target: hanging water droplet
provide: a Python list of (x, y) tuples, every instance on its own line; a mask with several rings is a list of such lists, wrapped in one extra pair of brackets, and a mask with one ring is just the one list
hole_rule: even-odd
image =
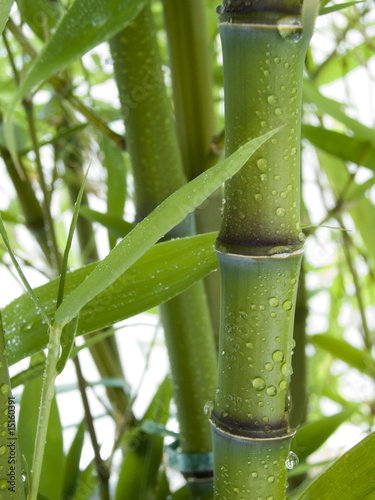
[(286, 467), (288, 470), (292, 470), (299, 462), (299, 460), (296, 454), (292, 451), (291, 451), (288, 456), (285, 463)]
[(212, 413), (214, 409), (214, 402), (212, 401), (208, 401), (204, 406), (204, 413), (207, 417), (211, 417)]
[(281, 368), (281, 373), (286, 376), (291, 375), (292, 371), (292, 368), (290, 364), (288, 363), (284, 363)]
[(286, 41), (290, 43), (297, 43), (301, 39), (302, 35), (302, 24), (301, 20), (293, 16), (283, 16), (277, 21), (277, 25), (280, 36)]

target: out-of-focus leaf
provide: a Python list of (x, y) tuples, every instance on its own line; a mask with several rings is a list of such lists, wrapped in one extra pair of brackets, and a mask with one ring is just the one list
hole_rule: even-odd
[(175, 500), (188, 500), (191, 498), (187, 486), (185, 485), (172, 494), (172, 499)]
[[(115, 498), (117, 500), (143, 500), (148, 497), (151, 489), (155, 484), (163, 453), (163, 437), (147, 434), (138, 429), (133, 435), (125, 452), (119, 475)], [(157, 423), (166, 424), (169, 413), (169, 405), (172, 394), (171, 384), (168, 377), (162, 383), (146, 412), (143, 419), (152, 420)]]
[(63, 500), (73, 497), (76, 491), (81, 473), (79, 467), (84, 439), (85, 429), (85, 424), (84, 419), (78, 427), (76, 434), (67, 455), (66, 460), (62, 493), (63, 491)]
[(98, 485), (98, 480), (96, 475), (94, 462), (92, 461), (81, 474), (79, 478), (78, 484), (76, 489), (75, 494), (72, 500), (89, 500), (92, 496), (93, 492), (94, 492)]
[(108, 229), (109, 233), (117, 239), (119, 237), (123, 238), (127, 234), (134, 228), (134, 225), (126, 221), (121, 217), (114, 215), (106, 213), (99, 212), (92, 209), (86, 206), (82, 206), (80, 210), (81, 215), (92, 222), (97, 222)]
[(360, 500), (370, 500), (374, 498), (375, 494), (375, 471), (373, 460), (375, 445), (375, 433), (372, 433), (338, 459), (337, 461), (315, 480), (299, 498), (299, 500)]
[[(28, 24), (32, 30), (41, 40), (45, 40), (45, 35), (49, 35), (60, 19), (63, 12), (61, 3), (54, 0), (35, 0), (31, 1), (27, 0), (17, 0), (17, 5), (20, 12), (22, 21)], [(46, 34), (46, 29), (48, 30)]]
[[(122, 221), (126, 197), (126, 167), (123, 153), (118, 148), (113, 145), (111, 141), (103, 136), (101, 144), (104, 155), (104, 162), (107, 172), (107, 211), (108, 215), (118, 217)], [(109, 233), (110, 249), (115, 246), (117, 238)], [(125, 232), (121, 237), (125, 236)]]
[(319, 448), (336, 430), (341, 424), (348, 420), (355, 410), (354, 408), (350, 408), (331, 416), (323, 418), (314, 422), (303, 424), (297, 431), (296, 435), (293, 439), (291, 447), (294, 452), (298, 457), (300, 461), (305, 459)]
[(2, 4), (0, 8), (0, 35), (3, 31), (6, 23), (8, 19), (11, 8), (13, 4), (14, 0), (2, 0)]
[(319, 15), (325, 15), (330, 13), (339, 11), (347, 8), (360, 3), (363, 3), (364, 0), (360, 0), (362, 1), (353, 1), (340, 4), (336, 4), (332, 6), (323, 8), (319, 11)]
[(35, 87), (70, 63), (77, 59), (99, 44), (109, 39), (133, 20), (139, 14), (147, 0), (75, 0), (65, 15), (50, 39), (24, 79), (9, 107), (6, 119), (6, 135), (8, 147), (13, 157), (16, 158), (16, 152), (12, 127), (12, 115), (17, 104)]
[[(85, 306), (80, 313), (78, 328), (78, 335), (98, 330), (151, 308), (172, 298), (217, 268), (217, 259), (213, 249), (216, 233), (207, 234), (160, 243), (151, 249), (134, 265), (108, 288)], [(14, 301), (3, 309), (3, 320), (9, 360), (11, 364), (45, 347), (48, 341), (47, 329), (29, 296), (25, 294)], [(34, 290), (48, 315), (52, 319), (55, 309), (55, 299), (59, 282), (55, 280)], [(67, 297), (86, 277), (96, 265), (95, 263), (67, 274), (65, 293)]]
[(314, 81), (319, 86), (329, 83), (343, 77), (354, 69), (363, 64), (375, 55), (373, 47), (375, 43), (375, 36), (352, 48), (342, 55), (338, 55), (327, 64), (325, 64), (321, 70), (319, 70), (318, 75)]
[[(64, 473), (64, 459), (62, 429), (58, 410), (55, 398), (54, 397), (52, 404), (47, 434), (39, 492), (53, 500), (60, 500)], [(20, 451), (25, 457), (30, 470), (32, 461), (35, 444), (35, 439), (38, 420), (39, 403), (41, 395), (42, 385), (42, 377), (38, 377), (25, 385), (21, 400), (18, 424), (18, 438)], [(32, 359), (31, 365), (40, 363), (44, 358), (44, 354), (41, 353)]]
[(168, 498), (170, 498), (171, 493), (170, 491), (168, 479), (166, 474), (164, 470), (163, 471), (157, 487), (156, 492), (155, 490), (154, 500), (168, 500)]
[(349, 161), (369, 168), (375, 171), (375, 145), (369, 141), (362, 140), (356, 137), (350, 137), (345, 134), (323, 128), (324, 127), (316, 127), (308, 125), (302, 125), (302, 135), (306, 138), (313, 144), (328, 153), (338, 157), (345, 161)]
[(313, 103), (324, 112), (330, 115), (334, 118), (348, 127), (348, 129), (352, 130), (358, 139), (365, 141), (369, 141), (372, 145), (375, 145), (375, 133), (374, 129), (367, 127), (347, 114), (344, 109), (344, 105), (341, 103), (332, 99), (328, 98), (321, 94), (315, 85), (311, 80), (304, 79), (303, 86), (303, 93), (304, 99), (308, 102)]
[(319, 347), (330, 353), (333, 356), (347, 363), (352, 367), (357, 369), (362, 372), (366, 373), (370, 371), (373, 375), (375, 372), (375, 362), (364, 352), (359, 349), (354, 347), (344, 340), (338, 339), (328, 335), (322, 334), (308, 336), (309, 341), (315, 346)]
[(37, 377), (43, 374), (45, 367), (44, 360), (42, 363), (38, 363), (15, 375), (11, 379), (11, 384), (13, 388), (20, 386), (18, 385), (23, 385)]
[[(363, 197), (351, 206), (348, 210), (355, 224), (356, 228), (360, 234), (373, 265), (375, 264), (375, 232), (370, 230), (375, 219), (375, 208), (369, 199)], [(350, 175), (344, 162), (337, 158), (322, 151), (317, 151), (318, 157), (337, 196), (341, 196), (349, 181)]]
[(56, 322), (63, 325), (73, 319), (86, 304), (114, 282), (154, 244), (168, 232), (185, 219), (186, 216), (190, 213), (221, 186), (225, 181), (237, 173), (257, 149), (276, 133), (276, 129), (248, 142), (227, 158), (218, 164), (212, 167), (173, 193), (165, 200), (148, 216), (139, 223), (103, 260), (86, 279), (58, 308), (55, 315)]

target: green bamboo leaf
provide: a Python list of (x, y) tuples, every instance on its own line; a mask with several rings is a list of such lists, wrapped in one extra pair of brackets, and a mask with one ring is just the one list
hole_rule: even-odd
[[(0, 481), (0, 491), (7, 490), (9, 500), (22, 500), (25, 498), (23, 484), (21, 477), (21, 458), (17, 442), (17, 436), (15, 423), (15, 400), (11, 392), (11, 387), (9, 379), (7, 356), (6, 354), (4, 334), (2, 326), (1, 313), (0, 314), (0, 379), (1, 383), (0, 394), (0, 410), (5, 427), (2, 431), (0, 437), (0, 468), (1, 472)], [(14, 452), (13, 458), (9, 453)], [(12, 487), (12, 490), (7, 489)]]
[[(108, 139), (103, 136), (102, 143), (102, 149), (104, 156), (104, 165), (107, 171), (107, 211), (108, 215), (117, 217), (122, 220), (126, 197), (126, 167), (123, 153)], [(110, 234), (109, 233), (110, 248), (112, 249), (116, 244), (117, 238)], [(124, 237), (126, 233), (119, 236)]]
[(113, 236), (117, 238), (126, 236), (133, 228), (134, 230), (134, 225), (126, 221), (121, 217), (107, 213), (99, 212), (90, 208), (86, 206), (82, 206), (80, 210), (80, 214), (84, 217), (92, 222), (97, 222), (108, 229), (108, 232)]
[(314, 422), (303, 424), (297, 431), (296, 435), (293, 439), (291, 447), (293, 451), (298, 457), (300, 461), (305, 459), (319, 448), (337, 429), (341, 424), (348, 420), (355, 410), (354, 408), (350, 408), (331, 416), (323, 418)]
[(16, 151), (11, 122), (15, 107), (32, 89), (57, 72), (99, 44), (109, 39), (131, 22), (139, 14), (147, 0), (75, 0), (57, 28), (55, 32), (26, 76), (9, 106), (6, 119), (6, 135), (8, 148), (16, 161)]
[(365, 354), (366, 353), (359, 349), (354, 347), (344, 340), (335, 338), (324, 334), (320, 334), (318, 335), (309, 336), (309, 340), (313, 345), (321, 348), (328, 352), (335, 357), (347, 363), (352, 367), (355, 368), (364, 373), (368, 373), (370, 371), (373, 375), (375, 372), (375, 361)]
[(369, 39), (347, 51), (346, 53), (339, 55), (323, 66), (321, 70), (319, 70), (318, 75), (314, 80), (317, 85), (320, 86), (331, 82), (343, 77), (350, 72), (370, 59), (374, 54), (373, 46), (375, 43), (375, 36)]
[(32, 30), (41, 40), (45, 40), (46, 28), (48, 29), (48, 33), (50, 33), (59, 21), (62, 15), (63, 11), (61, 3), (54, 0), (35, 0), (31, 1), (25, 0), (17, 0), (17, 5), (21, 15), (22, 22), (27, 23)]
[(72, 500), (89, 500), (92, 496), (93, 492), (94, 492), (98, 485), (98, 481), (96, 473), (95, 468), (94, 462), (92, 461), (81, 474), (79, 480), (76, 490), (75, 494)]
[(59, 375), (63, 370), (71, 354), (77, 332), (78, 324), (78, 316), (69, 323), (64, 327), (61, 338), (61, 353), (56, 366), (56, 371)]
[(30, 367), (15, 375), (11, 379), (11, 385), (13, 389), (21, 385), (23, 385), (32, 380), (43, 374), (45, 367), (45, 363), (43, 362)]
[[(147, 434), (138, 429), (133, 434), (124, 455), (123, 461), (121, 465), (115, 498), (117, 500), (143, 500), (148, 497), (151, 489), (155, 484), (163, 453), (163, 437)], [(168, 376), (162, 383), (147, 410), (142, 420), (147, 420), (151, 419), (155, 422), (161, 424), (166, 424), (169, 414), (169, 405), (172, 394), (171, 384)]]
[(82, 307), (116, 280), (154, 244), (180, 222), (228, 179), (237, 173), (255, 151), (265, 142), (275, 134), (276, 129), (247, 143), (225, 160), (205, 172), (187, 184), (183, 186), (164, 201), (147, 217), (134, 228), (103, 260), (87, 278), (61, 305), (56, 312), (55, 319), (58, 324), (66, 324), (78, 314)]
[(356, 1), (346, 2), (341, 4), (337, 4), (332, 6), (323, 8), (319, 11), (319, 15), (325, 15), (330, 13), (339, 11), (355, 5), (358, 4), (363, 3), (364, 0), (360, 0), (362, 1)]
[[(133, 266), (110, 287), (85, 306), (80, 313), (78, 329), (78, 335), (98, 330), (156, 306), (174, 297), (217, 268), (217, 259), (213, 248), (217, 233), (207, 234), (160, 243), (152, 248)], [(45, 347), (48, 342), (48, 334), (47, 327), (29, 296), (25, 294), (14, 301), (3, 309), (3, 319), (8, 351), (9, 363), (11, 364)], [(35, 289), (47, 315), (52, 319), (54, 314), (58, 280), (55, 280)], [(66, 293), (67, 298), (82, 283), (95, 267), (95, 263), (67, 274)]]
[(9, 16), (11, 8), (13, 4), (14, 0), (3, 0), (0, 9), (0, 35), (3, 31)]
[(79, 467), (84, 439), (85, 429), (85, 421), (83, 420), (79, 425), (75, 436), (66, 458), (63, 485), (62, 491), (63, 495), (63, 499), (73, 497), (76, 491), (81, 473)]
[(307, 79), (304, 79), (303, 88), (303, 94), (306, 101), (317, 105), (320, 109), (348, 127), (348, 129), (352, 130), (357, 137), (362, 140), (368, 141), (375, 146), (375, 131), (371, 128), (367, 127), (356, 120), (347, 115), (344, 109), (344, 105), (341, 103), (332, 99), (328, 98), (321, 94), (313, 82)]
[(375, 171), (375, 145), (369, 141), (355, 137), (351, 137), (345, 134), (323, 128), (324, 127), (316, 127), (309, 125), (302, 125), (302, 133), (304, 137), (308, 139), (311, 143), (330, 154), (338, 157), (345, 161), (349, 161), (369, 168)]
[[(48, 497), (52, 500), (60, 500), (64, 473), (64, 459), (62, 429), (58, 410), (55, 398), (52, 404), (47, 434), (46, 444), (43, 462), (42, 472), (39, 489), (40, 493)], [(39, 403), (41, 395), (42, 385), (42, 377), (38, 377), (25, 385), (21, 400), (18, 424), (18, 436), (20, 451), (24, 455), (28, 465), (31, 467), (35, 444), (35, 439), (38, 420)], [(40, 363), (44, 357), (44, 354), (39, 354), (32, 359), (31, 366)]]
[(309, 486), (305, 492), (299, 498), (299, 500), (359, 500), (371, 500), (375, 494), (375, 469), (373, 465), (373, 456), (375, 444), (375, 433), (372, 433), (347, 452), (341, 457)]

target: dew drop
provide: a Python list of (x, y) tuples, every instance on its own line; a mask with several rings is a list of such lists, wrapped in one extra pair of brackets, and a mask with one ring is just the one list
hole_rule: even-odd
[(272, 371), (273, 369), (273, 365), (270, 363), (266, 363), (265, 365), (265, 369), (268, 371)]
[(291, 155), (295, 155), (297, 151), (298, 150), (294, 147), (292, 147), (291, 151)]
[(6, 446), (2, 445), (4, 446), (0, 446), (0, 456), (5, 454), (6, 452)]
[(278, 307), (279, 303), (278, 299), (276, 297), (272, 297), (269, 299), (269, 303), (271, 307), (276, 307), (274, 308)]
[(259, 193), (258, 193), (254, 195), (254, 199), (258, 202), (262, 201), (263, 199), (262, 195)]
[(257, 161), (257, 166), (260, 171), (265, 172), (267, 168), (267, 160), (263, 158), (261, 158)]
[(281, 180), (281, 176), (279, 175), (275, 175), (274, 178), (276, 181), (280, 181)]
[(287, 187), (288, 192), (289, 191), (292, 191), (293, 190), (293, 186), (289, 184)]
[(284, 92), (285, 92), (286, 88), (283, 84), (280, 88), (281, 91)]
[(278, 335), (275, 339), (277, 343), (280, 343), (281, 341), (281, 339)]
[(263, 181), (267, 180), (267, 174), (261, 174), (260, 176), (260, 180)]
[(266, 386), (265, 381), (260, 377), (258, 377), (254, 379), (252, 383), (254, 389), (260, 391), (264, 390)]
[(281, 116), (282, 114), (282, 109), (280, 108), (276, 108), (274, 112), (276, 116)]
[(289, 300), (287, 300), (283, 302), (282, 306), (285, 311), (290, 311), (292, 308), (292, 302)]
[(280, 218), (284, 217), (286, 214), (286, 210), (284, 208), (280, 207), (279, 206), (276, 210), (276, 216)]
[(288, 470), (292, 470), (299, 462), (299, 460), (297, 456), (294, 452), (291, 451), (288, 456), (285, 463), (286, 467)]
[(267, 100), (269, 104), (274, 105), (275, 105), (277, 101), (277, 97), (275, 95), (271, 95), (269, 96), (268, 96)]
[(282, 390), (286, 390), (288, 386), (287, 387), (287, 382), (283, 380), (281, 382), (280, 380), (279, 387)]
[(251, 474), (253, 478), (257, 478), (258, 477), (258, 473), (256, 472), (252, 472), (252, 474)]
[(8, 488), (8, 482), (5, 478), (4, 480), (0, 480), (0, 490), (3, 491), (7, 490)]
[(275, 480), (275, 476), (270, 475), (267, 479), (267, 480), (269, 483), (273, 483)]
[(286, 191), (285, 193), (284, 191), (280, 193), (280, 196), (282, 199), (286, 199), (287, 197)]
[(263, 72), (264, 76), (268, 77), (269, 75), (270, 77), (270, 71), (268, 70), (266, 70)]
[(268, 395), (272, 397), (276, 395), (277, 391), (275, 387), (273, 386), (269, 386), (266, 391)]
[(0, 390), (1, 394), (6, 395), (9, 391), (9, 385), (5, 384), (2, 384), (0, 388)]
[(276, 363), (282, 363), (283, 359), (284, 361), (284, 356), (282, 352), (283, 351), (277, 350), (273, 352), (272, 357), (273, 361)]

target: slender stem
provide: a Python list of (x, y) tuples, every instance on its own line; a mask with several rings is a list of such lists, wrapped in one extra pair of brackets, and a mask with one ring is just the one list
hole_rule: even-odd
[[(188, 180), (192, 179), (217, 162), (219, 155), (211, 153), (211, 140), (215, 133), (215, 120), (212, 91), (212, 74), (210, 50), (205, 17), (205, 6), (203, 0), (192, 0), (188, 2), (181, 0), (164, 0), (164, 9), (166, 29), (168, 37), (173, 86), (174, 106), (176, 118), (177, 132), (184, 168)], [(195, 213), (197, 233), (203, 233), (218, 230), (220, 225), (222, 198), (221, 188), (209, 198)], [(219, 311), (218, 307), (220, 290), (219, 273), (212, 273), (204, 280), (209, 305), (214, 334), (217, 340), (219, 331)]]
[[(109, 128), (101, 118), (91, 110), (77, 97), (72, 93), (64, 80), (57, 76), (53, 76), (49, 80), (54, 89), (59, 95), (65, 99), (91, 123), (97, 128), (119, 147), (120, 149), (125, 150), (126, 148), (125, 138)], [(23, 33), (21, 28), (14, 23), (10, 17), (7, 23), (7, 27), (24, 50), (33, 60), (39, 56), (38, 52)]]
[(85, 420), (89, 433), (94, 453), (96, 470), (98, 475), (100, 486), (100, 494), (102, 500), (109, 500), (109, 472), (102, 459), (101, 460), (100, 450), (97, 439), (92, 416), (86, 392), (87, 385), (82, 372), (79, 360), (77, 354), (73, 359), (76, 371), (78, 382), (80, 392), (84, 408), (85, 416)]
[(58, 248), (54, 226), (52, 216), (50, 209), (50, 194), (47, 187), (41, 161), (39, 147), (36, 132), (33, 108), (33, 104), (31, 99), (24, 99), (23, 104), (25, 109), (34, 151), (39, 180), (43, 195), (43, 202), (42, 206), (48, 231), (50, 248), (53, 259), (53, 268), (60, 271), (61, 263), (61, 256)]
[(37, 500), (39, 484), (43, 461), (44, 452), (50, 413), (52, 403), (54, 395), (54, 385), (57, 374), (56, 369), (56, 365), (59, 357), (60, 347), (60, 341), (62, 330), (61, 325), (55, 324), (50, 327), (48, 349), (43, 378), (43, 383), (40, 407), (35, 444), (31, 473), (30, 490), (28, 500)]
[[(186, 182), (180, 154), (178, 148), (171, 107), (165, 88), (155, 30), (149, 3), (133, 23), (110, 42), (116, 78), (127, 132), (128, 146), (134, 174), (136, 211), (138, 221), (146, 216), (169, 195)], [(211, 450), (211, 432), (203, 411), (204, 404), (213, 397), (216, 379), (216, 356), (212, 328), (203, 284), (198, 283), (184, 293), (160, 307), (170, 361), (174, 393), (180, 425), (180, 445), (184, 453), (205, 453)], [(192, 234), (194, 220), (190, 216), (167, 236), (173, 237)]]

